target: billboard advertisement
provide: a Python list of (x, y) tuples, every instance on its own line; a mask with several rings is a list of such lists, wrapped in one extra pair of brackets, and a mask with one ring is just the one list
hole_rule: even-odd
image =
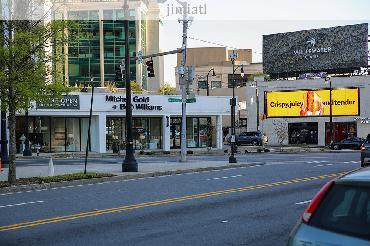
[[(265, 97), (265, 113), (268, 118), (279, 117), (311, 117), (330, 116), (330, 89), (324, 89), (322, 90), (308, 90), (286, 91), (282, 91), (266, 92)], [(359, 109), (359, 88), (345, 88), (341, 89), (332, 89), (332, 116), (358, 116), (360, 112)]]
[(275, 74), (297, 74), (305, 72), (318, 71), (338, 71), (359, 68), (368, 66), (368, 23), (363, 24), (351, 25), (336, 27), (275, 34), (267, 35), (263, 35), (263, 67), (264, 73), (272, 75)]

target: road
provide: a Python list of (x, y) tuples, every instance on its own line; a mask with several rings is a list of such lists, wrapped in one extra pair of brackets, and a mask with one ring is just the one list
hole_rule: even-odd
[[(358, 153), (308, 153), (306, 154), (267, 154), (238, 156), (239, 159), (246, 158), (250, 161), (261, 162), (265, 164), (217, 171), (211, 171), (133, 180), (102, 183), (91, 185), (55, 188), (50, 190), (43, 190), (0, 195), (0, 245), (184, 245), (284, 245), (291, 230), (311, 198), (325, 182), (341, 173), (360, 167)], [(227, 158), (225, 157), (192, 157), (197, 158)]]

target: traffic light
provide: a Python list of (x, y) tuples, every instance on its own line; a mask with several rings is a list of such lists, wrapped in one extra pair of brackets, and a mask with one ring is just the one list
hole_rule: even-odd
[(155, 77), (154, 66), (153, 60), (152, 59), (147, 61), (146, 62), (147, 69), (148, 75), (148, 77)]
[(123, 77), (120, 65), (117, 65), (115, 68), (115, 81), (117, 82), (121, 82), (123, 81)]

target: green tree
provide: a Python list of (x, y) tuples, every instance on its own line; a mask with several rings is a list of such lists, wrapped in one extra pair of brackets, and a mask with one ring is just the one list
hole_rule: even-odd
[[(68, 92), (63, 82), (58, 79), (60, 74), (55, 68), (57, 63), (62, 59), (62, 54), (58, 54), (56, 47), (63, 47), (64, 40), (62, 36), (66, 28), (66, 22), (62, 21), (54, 21), (46, 22), (42, 20), (23, 20), (15, 16), (30, 16), (32, 10), (31, 1), (21, 0), (16, 1), (8, 0), (6, 6), (2, 6), (0, 1), (0, 13), (7, 13), (8, 19), (1, 17), (0, 34), (0, 62), (1, 66), (0, 77), (1, 109), (9, 112), (8, 120), (9, 136), (9, 165), (8, 182), (13, 184), (16, 180), (16, 134), (15, 130), (16, 126), (16, 112), (28, 111), (36, 102), (46, 103), (52, 98), (61, 98), (62, 94)], [(13, 8), (17, 11), (21, 11), (24, 13), (16, 13), (12, 12)]]
[(159, 91), (160, 94), (163, 95), (176, 95), (177, 93), (176, 88), (174, 87), (172, 87), (172, 85), (168, 83), (164, 83), (166, 84), (161, 85)]

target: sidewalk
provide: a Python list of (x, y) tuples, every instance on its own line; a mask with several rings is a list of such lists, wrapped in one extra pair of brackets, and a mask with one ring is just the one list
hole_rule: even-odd
[[(150, 160), (150, 157), (142, 158), (138, 161), (139, 172), (135, 174), (150, 174), (168, 172), (180, 172), (187, 171), (206, 170), (223, 169), (228, 168), (231, 166), (228, 162), (228, 156), (225, 156), (218, 161), (204, 160), (189, 160), (186, 162), (180, 162), (176, 159), (168, 161), (156, 160)], [(125, 176), (134, 174), (132, 173), (122, 173), (122, 165), (123, 157), (119, 158), (108, 158), (109, 163), (100, 163), (92, 160), (88, 160), (87, 167), (87, 172), (110, 173), (119, 176)], [(44, 163), (48, 160), (43, 159), (43, 164), (36, 164), (21, 165), (17, 166), (17, 178), (23, 178), (48, 176), (49, 172), (49, 166)], [(56, 165), (54, 165), (54, 173), (55, 175), (84, 172), (84, 163), (80, 159), (75, 164), (72, 159), (68, 164), (61, 164), (60, 162)], [(0, 175), (0, 181), (7, 181), (8, 168), (4, 168)], [(249, 165), (252, 163), (238, 162), (234, 167)], [(57, 159), (53, 159), (54, 163), (59, 161)]]
[[(309, 146), (270, 146), (265, 146), (266, 152), (279, 153), (289, 153), (312, 152), (339, 152), (334, 150), (328, 149), (327, 147)], [(61, 153), (42, 153), (38, 156), (34, 152), (32, 157), (25, 157), (21, 154), (17, 154), (17, 159), (24, 159), (51, 158), (55, 159), (66, 158), (85, 158), (85, 152), (63, 152)], [(227, 155), (230, 151), (230, 146), (225, 144), (222, 150), (215, 149), (209, 150), (203, 148), (187, 149), (193, 153), (187, 155), (190, 156), (200, 156), (204, 155), (211, 156)], [(136, 151), (135, 154), (137, 156), (179, 156), (181, 150), (177, 149), (166, 152), (161, 150), (156, 150), (152, 151), (148, 150), (142, 151)], [(238, 154), (239, 154), (264, 152), (262, 146), (237, 146)], [(111, 152), (102, 154), (93, 152), (89, 152), (89, 158), (119, 158), (118, 154), (114, 154)], [(125, 156), (125, 151), (121, 151), (120, 157)], [(352, 150), (340, 150), (340, 152), (348, 151), (352, 152)]]

